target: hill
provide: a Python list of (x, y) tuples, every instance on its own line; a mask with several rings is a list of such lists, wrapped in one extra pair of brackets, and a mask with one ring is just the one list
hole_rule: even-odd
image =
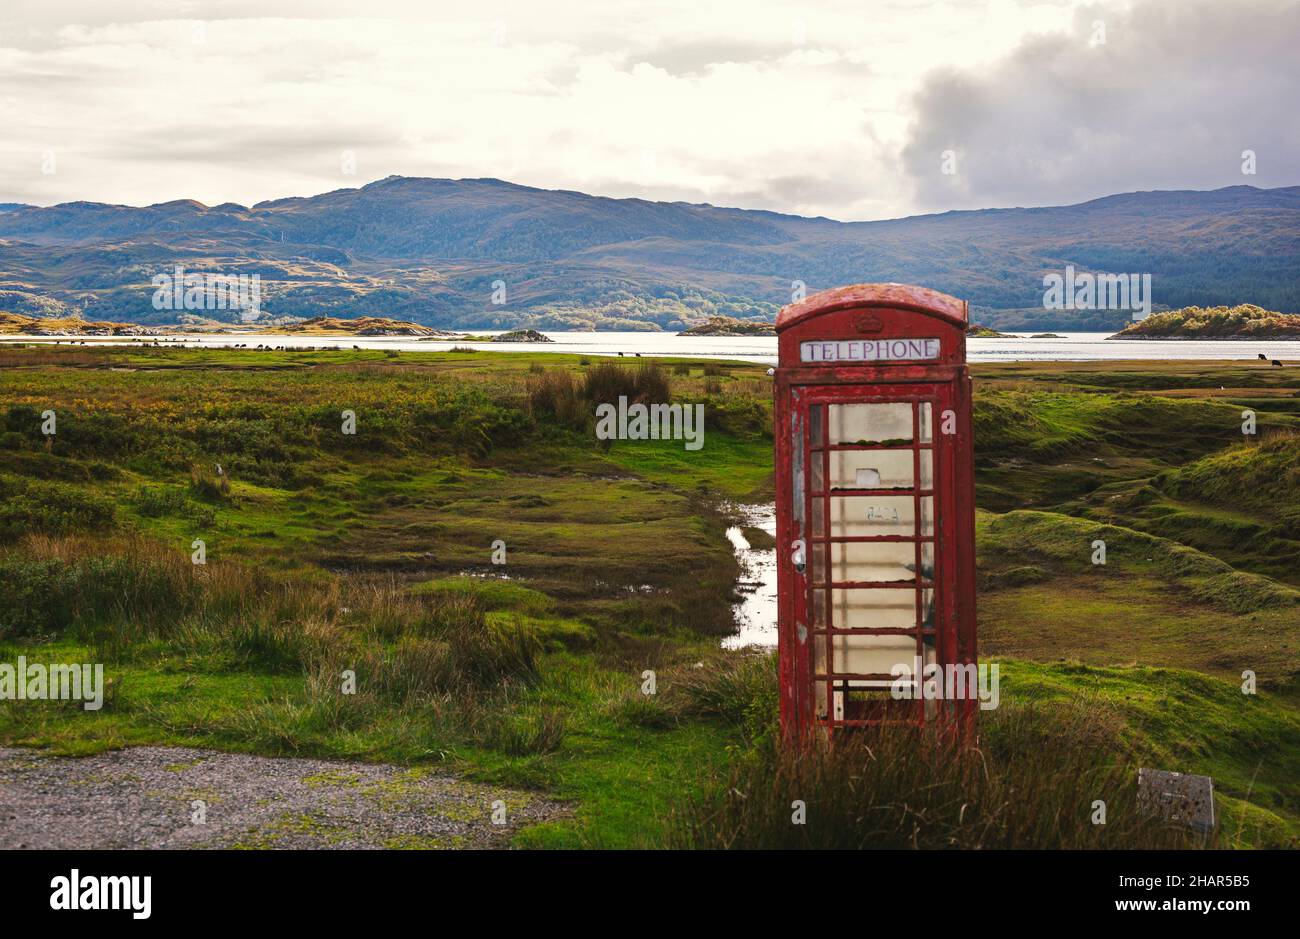
[(775, 324), (768, 322), (740, 320), (732, 317), (720, 316), (712, 316), (705, 320), (697, 323), (680, 333), (680, 335), (695, 336), (719, 336), (724, 337), (747, 336), (776, 336)]
[(1248, 304), (1233, 307), (1221, 306), (1210, 308), (1192, 307), (1154, 314), (1127, 327), (1110, 339), (1184, 338), (1245, 339), (1300, 339), (1300, 316), (1279, 313)]
[(379, 317), (358, 317), (354, 319), (345, 319), (321, 316), (267, 330), (273, 333), (321, 335), (341, 334), (356, 336), (451, 336), (455, 334), (414, 323)]
[(998, 329), (1119, 329), (1129, 318), (1127, 311), (1042, 310), (1043, 276), (1072, 264), (1079, 270), (1152, 274), (1154, 300), (1161, 306), (1211, 305), (1249, 300), (1283, 311), (1300, 313), (1300, 188), (1128, 193), (1065, 207), (992, 209), (853, 223), (712, 206), (597, 197), (578, 192), (542, 190), (491, 179), (433, 179), (390, 177), (362, 187), (243, 206), (231, 203), (210, 207), (188, 199), (139, 208), (77, 201), (49, 207), (15, 206), (0, 210), (0, 309), (37, 316), (81, 315), (146, 323), (178, 322), (178, 311), (154, 308), (152, 277), (176, 271), (259, 276), (266, 316), (392, 317), (440, 327), (684, 329), (718, 315), (770, 322), (799, 280), (811, 291), (852, 281), (918, 282), (968, 299), (981, 322)]
[(136, 335), (146, 332), (141, 327), (128, 323), (88, 321), (75, 317), (36, 317), (0, 312), (0, 335), (102, 336)]

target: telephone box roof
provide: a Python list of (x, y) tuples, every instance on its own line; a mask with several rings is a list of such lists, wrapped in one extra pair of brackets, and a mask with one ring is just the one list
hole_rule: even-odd
[(785, 306), (778, 315), (775, 328), (778, 332), (823, 314), (853, 308), (885, 307), (920, 312), (936, 317), (964, 330), (967, 325), (967, 305), (965, 301), (931, 289), (895, 283), (872, 283), (846, 286), (816, 293), (799, 302)]

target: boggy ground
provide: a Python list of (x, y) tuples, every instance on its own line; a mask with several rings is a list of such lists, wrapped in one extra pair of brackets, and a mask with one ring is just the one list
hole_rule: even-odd
[[(737, 566), (725, 537), (725, 502), (771, 499), (770, 383), (760, 366), (665, 361), (648, 381), (680, 401), (703, 401), (710, 419), (704, 449), (688, 453), (679, 442), (596, 442), (586, 421), (594, 401), (639, 388), (634, 368), (611, 377), (598, 360), (539, 353), (49, 349), (0, 349), (0, 661), (104, 661), (111, 686), (101, 712), (35, 702), (0, 702), (0, 744), (103, 759), (121, 747), (186, 746), (242, 754), (394, 764), (435, 777), (529, 792), (539, 805), (565, 804), (508, 829), (515, 846), (752, 845), (726, 826), (764, 833), (752, 807), (776, 798), (771, 742), (776, 689), (770, 656), (720, 651)], [(1003, 667), (1002, 708), (982, 716), (993, 781), (1042, 778), (1043, 800), (1008, 818), (993, 790), (985, 816), (912, 832), (905, 844), (972, 844), (977, 824), (1001, 846), (1160, 844), (1137, 826), (1054, 828), (1034, 821), (1066, 810), (1049, 792), (1084, 795), (1078, 782), (1054, 786), (1053, 764), (1099, 788), (1128, 787), (1138, 764), (1215, 775), (1226, 845), (1294, 844), (1300, 827), (1300, 698), (1296, 677), (1300, 468), (1300, 381), (1294, 371), (1236, 363), (1004, 363), (975, 369), (981, 654)], [(912, 780), (967, 804), (969, 779)], [(718, 811), (718, 793), (747, 791), (757, 796), (743, 812)], [(338, 694), (342, 671), (356, 672), (358, 694)], [(1256, 412), (1259, 435), (1240, 433), (1245, 408)], [(45, 409), (59, 418), (53, 439), (39, 432)], [(1257, 675), (1258, 695), (1241, 694), (1242, 671)], [(194, 539), (203, 539), (207, 565), (190, 564)], [(645, 670), (655, 670), (658, 694), (642, 695)], [(1091, 563), (1095, 540), (1107, 542), (1107, 564)], [(356, 414), (357, 434), (340, 433), (345, 409)], [(870, 830), (872, 843), (887, 843), (898, 826)]]

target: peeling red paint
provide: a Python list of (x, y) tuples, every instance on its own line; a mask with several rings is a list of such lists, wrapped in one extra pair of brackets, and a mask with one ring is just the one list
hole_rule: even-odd
[(899, 678), (891, 663), (974, 666), (976, 662), (973, 451), (970, 378), (965, 359), (966, 302), (932, 290), (899, 284), (863, 284), (822, 292), (783, 309), (777, 320), (779, 364), (775, 371), (775, 427), (778, 558), (778, 639), (781, 721), (786, 740), (801, 741), (883, 722), (924, 723), (940, 719), (965, 728), (975, 716), (974, 698), (897, 700), (888, 690)]

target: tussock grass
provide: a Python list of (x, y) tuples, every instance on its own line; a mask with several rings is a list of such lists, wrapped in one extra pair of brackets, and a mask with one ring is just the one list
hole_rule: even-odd
[(0, 638), (69, 636), (93, 640), (102, 627), (118, 630), (120, 640), (150, 639), (172, 632), (180, 621), (192, 615), (223, 616), (244, 605), (249, 576), (226, 567), (197, 571), (186, 553), (164, 550), (155, 543), (128, 537), (103, 540), (33, 535), (18, 548), (0, 554)]
[(652, 362), (629, 369), (606, 361), (586, 371), (582, 378), (582, 396), (593, 404), (616, 403), (620, 397), (626, 397), (629, 402), (652, 403), (666, 403), (671, 401), (671, 385), (668, 376), (660, 366)]
[[(1195, 847), (1198, 837), (1146, 815), (1138, 806), (1135, 772), (1096, 748), (1090, 734), (1048, 712), (1028, 708), (995, 713), (996, 728), (980, 746), (967, 745), (948, 733), (897, 727), (869, 730), (829, 749), (817, 746), (797, 751), (767, 745), (732, 767), (708, 796), (676, 815), (670, 840), (677, 847), (701, 848), (934, 849), (1146, 848)], [(1097, 799), (1106, 802), (1106, 825), (1095, 825), (1090, 819)], [(806, 812), (803, 825), (792, 821), (798, 802)]]
[(516, 714), (499, 711), (492, 712), (493, 721), (484, 735), (484, 744), (513, 757), (523, 757), (549, 754), (559, 750), (565, 740), (567, 721), (564, 712), (555, 707), (542, 707)]
[[(1282, 699), (1244, 697), (1236, 683), (1185, 670), (1003, 662), (1001, 707), (977, 715), (978, 737), (967, 747), (948, 735), (895, 727), (864, 732), (829, 753), (818, 747), (796, 752), (782, 751), (774, 722), (776, 681), (773, 656), (728, 656), (710, 659), (700, 668), (668, 671), (661, 684), (661, 710), (734, 720), (740, 715), (763, 715), (767, 732), (746, 734), (749, 745), (734, 751), (729, 765), (712, 769), (703, 796), (679, 807), (670, 825), (668, 838), (676, 847), (782, 847), (1141, 848), (1212, 846), (1295, 846), (1300, 830), (1283, 816), (1296, 797), (1298, 722)], [(1145, 816), (1136, 803), (1137, 769), (1144, 766), (1212, 775), (1221, 801), (1221, 829), (1215, 841)], [(805, 801), (809, 825), (791, 825), (791, 801)], [(1094, 800), (1106, 802), (1107, 825), (1093, 826)]]
[(199, 464), (194, 464), (190, 471), (190, 489), (199, 498), (210, 500), (221, 500), (229, 497), (231, 488), (229, 476), (224, 473), (218, 475), (213, 468)]
[(554, 369), (529, 378), (527, 389), (528, 409), (534, 419), (548, 419), (564, 426), (579, 428), (584, 427), (590, 418), (588, 403), (582, 394), (579, 384), (569, 371)]
[(610, 701), (608, 711), (611, 718), (624, 725), (652, 729), (665, 729), (700, 719), (719, 721), (738, 731), (746, 745), (764, 744), (777, 736), (777, 695), (776, 660), (773, 654), (744, 652), (712, 655), (698, 662), (673, 664), (661, 669), (656, 695), (645, 695), (636, 687), (630, 687)]
[(606, 712), (609, 718), (623, 727), (633, 727), (654, 730), (664, 730), (678, 726), (682, 717), (680, 709), (670, 699), (660, 695), (646, 695), (636, 688), (629, 688), (609, 702)]
[(743, 653), (718, 657), (698, 667), (682, 668), (670, 675), (674, 688), (683, 700), (680, 710), (685, 716), (716, 718), (725, 721), (741, 730), (745, 739), (752, 742), (761, 742), (774, 737), (777, 731), (778, 698), (775, 655), (768, 653)]
[(192, 564), (188, 555), (144, 539), (63, 539), (37, 536), (28, 539), (20, 550), (0, 555), (0, 639), (64, 637), (93, 644), (108, 658), (119, 658), (158, 639), (170, 640), (179, 650), (216, 659), (226, 667), (282, 672), (318, 672), (324, 668), (352, 668), (369, 680), (378, 694), (397, 699), (434, 691), (465, 690), (535, 680), (541, 642), (520, 620), (489, 622), (484, 606), (474, 595), (449, 591), (415, 594), (393, 578), (319, 580), (300, 577), (271, 578), (264, 571), (228, 563)]
[(216, 511), (214, 507), (195, 501), (181, 487), (157, 486), (139, 486), (133, 500), (137, 512), (143, 516), (153, 518), (172, 517), (186, 519), (198, 528), (212, 527), (216, 520)]
[(586, 369), (578, 377), (566, 369), (551, 369), (529, 374), (526, 391), (529, 412), (536, 419), (548, 420), (575, 429), (586, 429), (593, 421), (596, 406), (603, 403), (616, 404), (620, 398), (626, 398), (629, 403), (670, 403), (672, 399), (671, 383), (667, 372), (654, 362), (631, 368), (620, 366), (606, 360)]

